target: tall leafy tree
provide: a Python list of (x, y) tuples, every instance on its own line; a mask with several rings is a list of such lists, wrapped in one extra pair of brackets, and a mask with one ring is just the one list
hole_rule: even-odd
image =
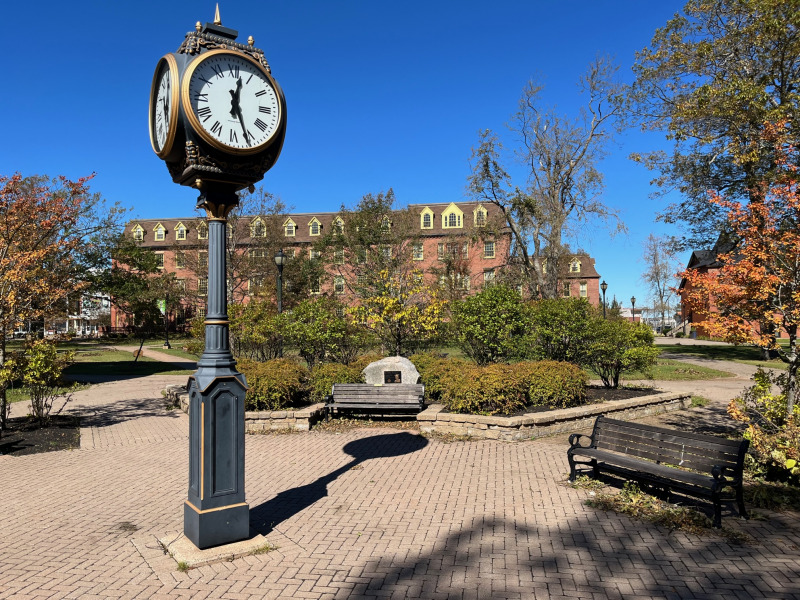
[(540, 96), (543, 86), (531, 81), (524, 88), (518, 109), (508, 125), (519, 141), (515, 153), (525, 166), (527, 177), (525, 184), (513, 184), (501, 157), (502, 147), (497, 136), (489, 130), (481, 132), (478, 146), (473, 149), (471, 161), (472, 172), (468, 179), (468, 190), (473, 199), (494, 204), (500, 208), (512, 233), (514, 262), (522, 266), (531, 295), (557, 298), (558, 265), (564, 252), (564, 238), (589, 222), (601, 222), (621, 226), (617, 213), (602, 202), (603, 176), (597, 166), (614, 134), (614, 127), (622, 110), (620, 100), (622, 89), (614, 80), (616, 69), (607, 59), (599, 58), (590, 65), (579, 84), (586, 101), (578, 117), (570, 118), (544, 106)]
[(787, 135), (796, 143), (799, 138), (796, 115), (800, 105), (800, 0), (690, 0), (684, 8), (655, 33), (650, 46), (638, 52), (634, 70), (636, 80), (632, 90), (633, 107), (644, 129), (663, 130), (673, 143), (673, 151), (632, 155), (657, 173), (655, 180), (663, 192), (678, 190), (682, 199), (666, 208), (659, 218), (686, 228), (682, 247), (711, 247), (721, 228), (726, 227), (725, 206), (705, 201), (707, 190), (715, 190), (728, 198), (744, 201), (758, 200), (757, 186), (776, 177), (776, 159), (772, 145), (763, 143), (765, 122), (787, 121)]
[[(792, 415), (797, 395), (797, 377), (800, 361), (797, 345), (797, 333), (800, 322), (800, 173), (797, 166), (800, 156), (796, 147), (777, 144), (776, 179), (755, 188), (751, 193), (757, 201), (745, 203), (714, 194), (709, 201), (727, 211), (727, 224), (740, 241), (735, 250), (718, 256), (723, 265), (717, 272), (702, 273), (697, 270), (689, 270), (682, 274), (688, 282), (686, 299), (692, 309), (708, 315), (704, 324), (710, 333), (734, 343), (752, 343), (775, 351), (788, 366), (785, 392), (788, 414)], [(782, 330), (788, 334), (789, 344), (786, 349), (777, 343), (773, 332)]]
[[(64, 177), (53, 179), (41, 176), (23, 178), (19, 173), (9, 177), (0, 175), (0, 371), (4, 365), (6, 354), (5, 342), (7, 334), (23, 321), (43, 318), (62, 308), (68, 295), (86, 288), (97, 267), (108, 248), (102, 235), (103, 228), (113, 233), (119, 210), (106, 211), (102, 197), (90, 193), (87, 183), (90, 177), (72, 181)], [(4, 425), (6, 398), (4, 385), (0, 385), (0, 428)]]

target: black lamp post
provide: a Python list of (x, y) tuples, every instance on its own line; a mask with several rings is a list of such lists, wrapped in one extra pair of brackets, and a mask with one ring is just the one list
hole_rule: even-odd
[(636, 323), (635, 322), (635, 304), (636, 300), (635, 296), (632, 296), (631, 298), (632, 310), (632, 322)]
[(605, 320), (606, 318), (606, 292), (608, 288), (608, 284), (603, 280), (600, 286), (602, 292), (603, 298), (603, 316)]
[(277, 267), (277, 306), (278, 314), (282, 314), (282, 271), (287, 258), (282, 249), (281, 249), (274, 255), (274, 261)]

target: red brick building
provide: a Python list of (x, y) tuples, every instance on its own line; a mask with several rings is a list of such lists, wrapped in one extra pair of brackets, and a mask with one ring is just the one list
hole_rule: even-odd
[[(508, 263), (513, 238), (497, 206), (473, 202), (417, 204), (407, 207), (413, 221), (414, 237), (408, 248), (413, 265), (432, 279), (448, 259), (456, 258), (459, 266), (458, 286), (465, 293), (474, 293), (495, 280)], [(208, 285), (203, 270), (207, 262), (207, 227), (203, 219), (196, 217), (135, 220), (129, 223), (126, 232), (160, 257), (162, 268), (175, 274), (190, 295), (197, 297), (196, 306), (188, 306), (176, 316), (178, 321), (204, 312), (202, 297)], [(265, 240), (271, 247), (280, 248), (291, 257), (303, 255), (316, 259), (323, 251), (318, 247), (326, 234), (348, 226), (345, 215), (333, 212), (295, 213), (278, 217), (240, 217), (235, 222), (236, 231), (229, 231), (229, 242), (234, 248), (234, 252), (255, 253), (271, 263), (273, 251), (266, 251)], [(559, 285), (560, 295), (585, 297), (595, 306), (600, 304), (599, 276), (594, 265), (594, 259), (583, 253), (569, 257), (562, 269)], [(331, 268), (310, 291), (314, 293), (331, 293), (347, 296), (335, 269)], [(257, 283), (251, 280), (240, 286), (228, 301), (247, 302), (251, 289)], [(125, 326), (125, 316), (112, 309), (112, 326)], [(327, 257), (333, 268), (338, 261), (336, 255)], [(271, 285), (274, 280), (256, 282), (261, 285)], [(275, 266), (270, 265), (267, 272), (275, 274)]]

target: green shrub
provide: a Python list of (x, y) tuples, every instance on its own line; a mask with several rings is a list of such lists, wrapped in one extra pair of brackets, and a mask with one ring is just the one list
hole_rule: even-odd
[(309, 373), (307, 369), (295, 361), (287, 358), (281, 358), (263, 362), (257, 362), (245, 359), (238, 362), (238, 368), (245, 376), (249, 387), (245, 399), (245, 409), (250, 411), (263, 410), (281, 410), (286, 408), (302, 406), (308, 403), (309, 395)]
[(22, 382), (30, 394), (31, 408), (31, 415), (41, 423), (45, 423), (49, 419), (55, 400), (60, 397), (64, 397), (64, 403), (56, 413), (60, 412), (64, 405), (71, 399), (71, 395), (64, 396), (58, 388), (63, 370), (73, 362), (75, 352), (71, 351), (58, 355), (55, 344), (45, 340), (37, 340), (25, 348), (20, 369)]
[(530, 326), (527, 309), (517, 291), (502, 285), (493, 285), (476, 294), (454, 303), (452, 317), (452, 329), (457, 344), (464, 354), (480, 365), (498, 362), (503, 362), (520, 355), (522, 341)]
[(651, 328), (643, 323), (634, 323), (624, 320), (605, 320), (601, 318), (595, 318), (590, 321), (589, 332), (590, 340), (586, 348), (585, 364), (600, 377), (606, 387), (617, 388), (621, 374), (625, 372), (638, 371), (646, 372), (654, 365), (660, 350), (653, 345), (654, 337)]
[(445, 365), (446, 359), (440, 359), (442, 363), (431, 363), (427, 371), (436, 373), (435, 383), (440, 400), (450, 412), (474, 414), (512, 414), (528, 406), (539, 406), (570, 407), (584, 402), (586, 397), (587, 376), (579, 367), (568, 363), (551, 361), (523, 362), (512, 364), (493, 364), (482, 367), (451, 359), (449, 365)]
[(364, 379), (360, 369), (350, 366), (344, 365), (337, 363), (327, 363), (316, 366), (311, 372), (309, 385), (310, 391), (310, 400), (312, 403), (321, 402), (330, 394), (334, 383), (363, 383)]
[(547, 361), (529, 361), (514, 365), (523, 378), (527, 387), (528, 404), (536, 406), (551, 406), (561, 408), (566, 408), (584, 403), (586, 399), (586, 391), (588, 384), (588, 375), (576, 365), (567, 362)]
[(377, 353), (368, 353), (359, 356), (354, 360), (347, 365), (357, 370), (359, 373), (371, 363), (383, 359), (384, 355)]
[(528, 337), (529, 346), (526, 354), (532, 359), (570, 362), (576, 364), (583, 364), (585, 360), (585, 352), (590, 336), (589, 324), (592, 319), (592, 308), (585, 298), (558, 298), (537, 301), (530, 305), (530, 317), (532, 325), (532, 332)]
[(440, 355), (425, 352), (412, 355), (409, 360), (414, 364), (420, 374), (420, 379), (425, 388), (425, 398), (427, 402), (440, 402), (444, 390), (452, 378), (459, 372), (472, 367), (472, 363), (456, 358), (445, 358)]

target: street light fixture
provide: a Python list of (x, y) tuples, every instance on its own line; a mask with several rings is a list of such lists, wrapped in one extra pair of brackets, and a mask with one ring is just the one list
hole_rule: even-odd
[(603, 301), (603, 316), (605, 320), (606, 318), (606, 292), (608, 288), (608, 284), (607, 284), (604, 279), (600, 285), (601, 291), (602, 289)]
[(274, 256), (274, 261), (278, 269), (277, 278), (277, 306), (278, 314), (282, 314), (282, 274), (283, 268), (288, 257), (281, 248)]
[(635, 322), (635, 304), (636, 300), (635, 296), (632, 296), (631, 298), (632, 310), (632, 322), (636, 323)]

